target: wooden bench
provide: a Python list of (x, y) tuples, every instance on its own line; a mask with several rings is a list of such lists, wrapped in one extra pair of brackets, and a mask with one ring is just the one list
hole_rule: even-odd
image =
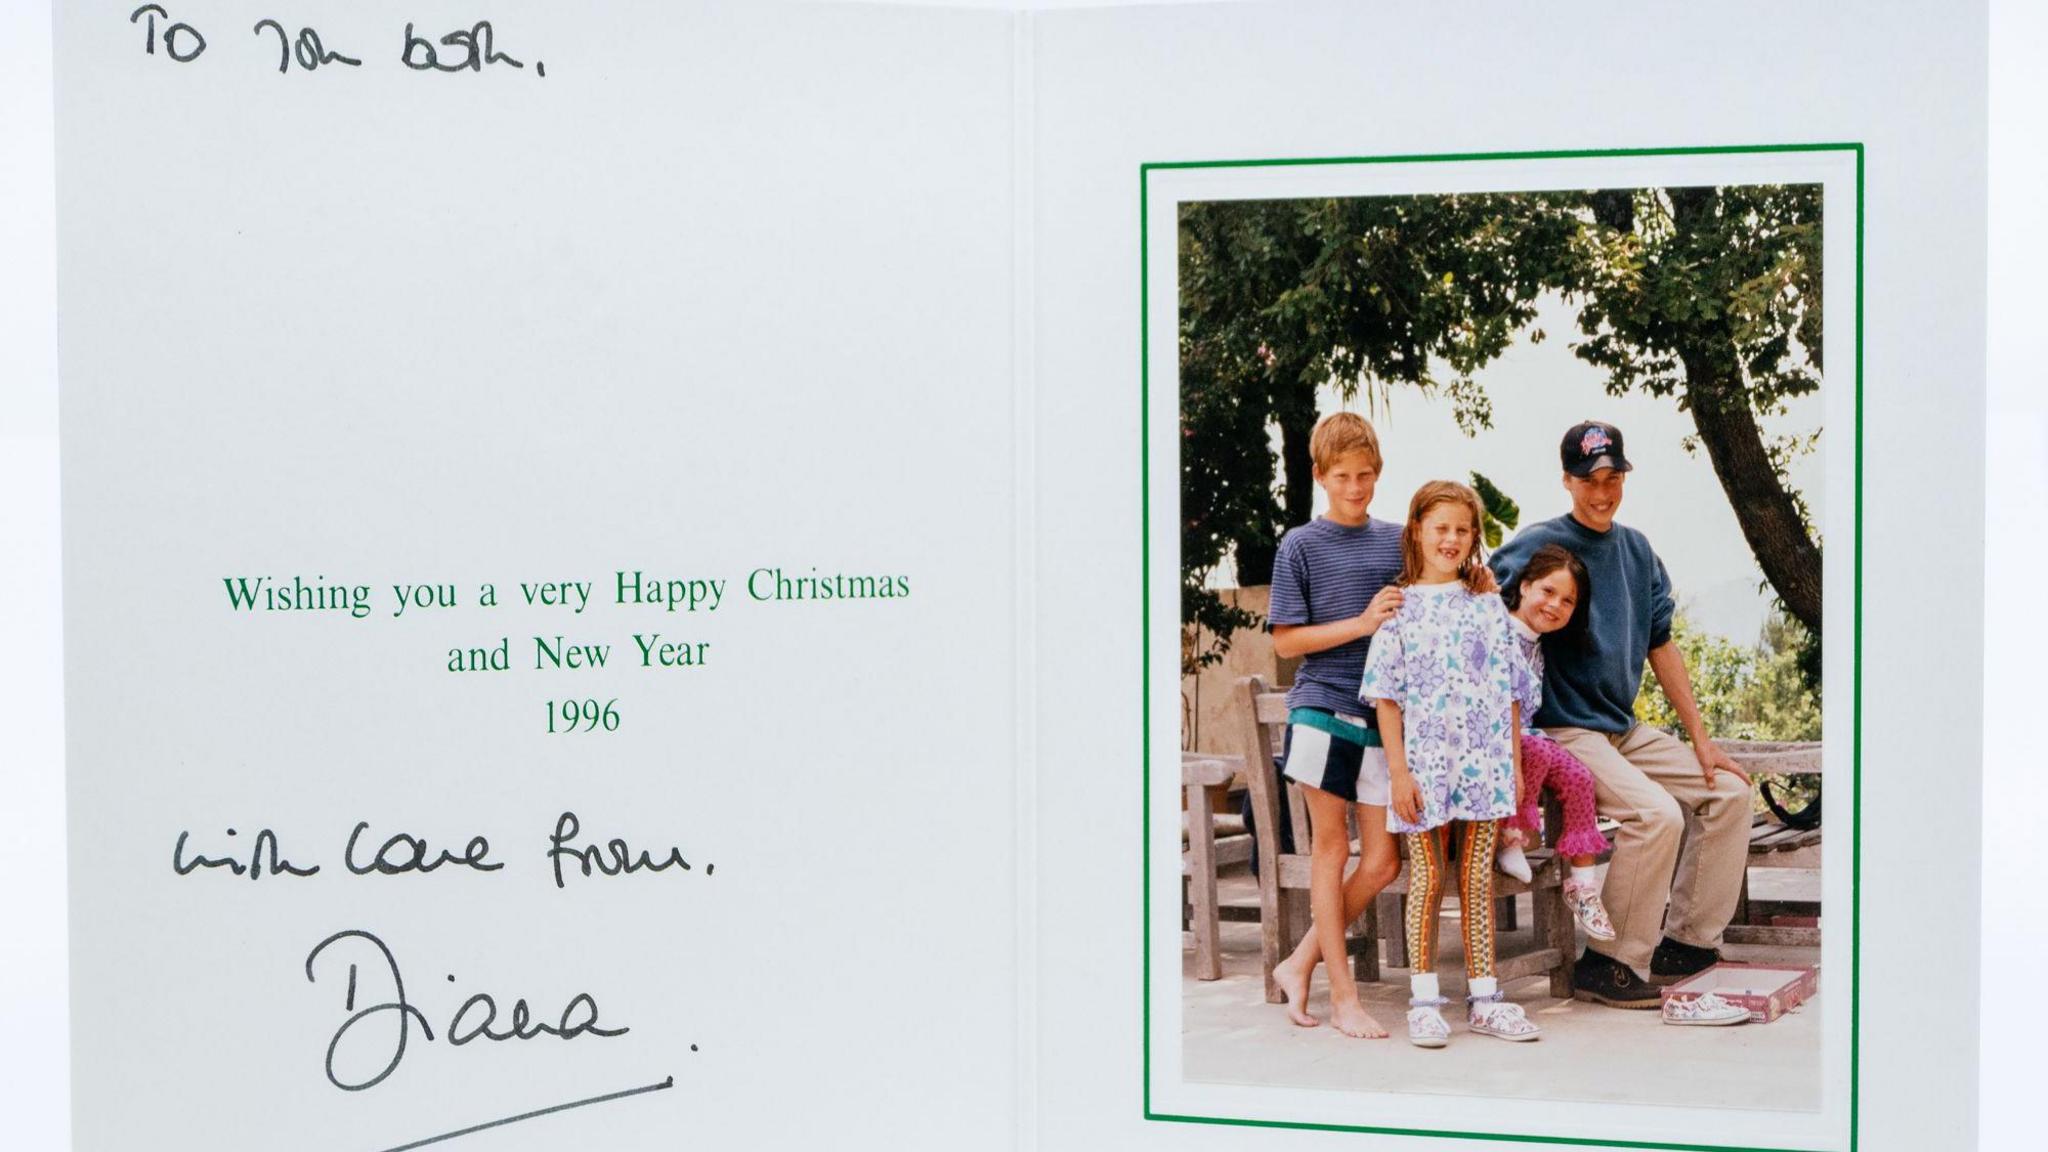
[[(1717, 742), (1737, 765), (1754, 778), (1760, 775), (1821, 774), (1823, 761), (1821, 742), (1777, 742), (1726, 740)], [(1749, 877), (1746, 866), (1735, 920), (1723, 936), (1730, 943), (1787, 946), (1820, 947), (1820, 928), (1753, 923)], [(1822, 830), (1818, 826), (1808, 829), (1791, 827), (1761, 812), (1753, 816), (1749, 848), (1749, 867), (1777, 867), (1775, 856), (1822, 844)]]
[[(1239, 706), (1233, 709), (1251, 800), (1259, 866), (1261, 964), (1267, 1003), (1280, 1003), (1285, 999), (1273, 977), (1273, 969), (1308, 929), (1310, 857), (1305, 850), (1282, 854), (1276, 832), (1283, 818), (1291, 824), (1297, 849), (1305, 849), (1310, 840), (1306, 810), (1296, 787), (1272, 770), (1273, 759), (1280, 753), (1288, 712), (1283, 694), (1271, 691), (1260, 677), (1238, 681)], [(1537, 947), (1518, 955), (1498, 957), (1495, 971), (1501, 982), (1548, 974), (1551, 996), (1569, 997), (1575, 948), (1574, 921), (1563, 899), (1563, 864), (1548, 848), (1529, 851), (1533, 879), (1528, 884), (1497, 874), (1495, 892), (1507, 900), (1522, 894), (1531, 894)], [(1379, 941), (1382, 925), (1389, 925), (1387, 966), (1407, 967), (1403, 906), (1409, 883), (1404, 859), (1402, 872), (1360, 916), (1347, 943), (1358, 980), (1375, 983), (1380, 977)], [(1546, 811), (1546, 825), (1555, 828), (1561, 823), (1561, 812)]]

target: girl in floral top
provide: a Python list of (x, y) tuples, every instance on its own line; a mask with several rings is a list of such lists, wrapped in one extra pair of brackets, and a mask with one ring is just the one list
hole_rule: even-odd
[(1541, 1032), (1519, 1006), (1504, 999), (1495, 976), (1493, 873), (1500, 824), (1522, 805), (1519, 731), (1540, 701), (1540, 690), (1498, 594), (1479, 591), (1491, 583), (1477, 553), (1482, 509), (1476, 493), (1462, 484), (1436, 480), (1420, 488), (1411, 502), (1403, 539), (1402, 606), (1378, 631), (1367, 660), (1359, 697), (1375, 703), (1391, 777), (1390, 831), (1406, 833), (1411, 874), (1406, 928), (1413, 967), (1408, 1025), (1412, 1044), (1443, 1048), (1449, 1037), (1434, 962), (1443, 885), (1456, 859), (1468, 982), (1468, 1030), (1508, 1040), (1534, 1040)]

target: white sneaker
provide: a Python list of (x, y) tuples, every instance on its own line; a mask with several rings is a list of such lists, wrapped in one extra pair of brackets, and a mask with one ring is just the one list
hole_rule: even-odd
[(1662, 1017), (1665, 1024), (1693, 1026), (1723, 1026), (1745, 1023), (1751, 1018), (1748, 1009), (1731, 1003), (1712, 992), (1705, 992), (1696, 997), (1666, 999), (1662, 1008)]
[(1448, 1025), (1441, 1013), (1440, 1008), (1446, 1001), (1440, 998), (1428, 1000), (1411, 999), (1407, 1018), (1409, 1038), (1414, 1046), (1426, 1048), (1442, 1048), (1447, 1045), (1450, 1032)]
[(1533, 873), (1523, 848), (1519, 843), (1503, 843), (1497, 853), (1496, 862), (1500, 871), (1526, 884), (1531, 882)]
[(1578, 884), (1568, 880), (1563, 886), (1563, 894), (1566, 902), (1579, 924), (1584, 927), (1589, 937), (1603, 941), (1611, 941), (1616, 938), (1616, 933), (1597, 887)]
[(1505, 1000), (1500, 992), (1490, 996), (1470, 999), (1468, 1026), (1470, 1031), (1510, 1041), (1520, 1042), (1536, 1040), (1542, 1035), (1540, 1027), (1528, 1019), (1521, 1006)]

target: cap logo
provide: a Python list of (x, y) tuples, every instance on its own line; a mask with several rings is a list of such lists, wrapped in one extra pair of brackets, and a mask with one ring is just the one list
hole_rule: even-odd
[(1582, 456), (1591, 456), (1609, 449), (1612, 442), (1606, 430), (1598, 426), (1587, 429), (1582, 435), (1579, 451)]

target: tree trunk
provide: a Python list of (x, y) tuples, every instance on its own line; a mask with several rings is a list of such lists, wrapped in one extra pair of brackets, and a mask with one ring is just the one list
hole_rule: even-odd
[(1636, 194), (1632, 189), (1594, 191), (1591, 195), (1591, 211), (1596, 222), (1614, 231), (1624, 233), (1633, 232), (1635, 228), (1634, 198)]
[[(1817, 637), (1821, 632), (1822, 570), (1820, 550), (1809, 535), (1794, 500), (1771, 461), (1742, 376), (1734, 338), (1724, 314), (1719, 323), (1701, 322), (1679, 350), (1687, 381), (1687, 403), (1707, 454), (1760, 569), (1791, 613)], [(1674, 188), (1667, 190), (1678, 231), (1698, 236), (1710, 233), (1717, 192), (1711, 188)]]
[(1286, 522), (1290, 526), (1306, 523), (1312, 516), (1314, 487), (1313, 462), (1308, 445), (1315, 425), (1316, 415), (1312, 408), (1302, 417), (1284, 413), (1280, 418), (1282, 437), (1282, 499)]
[(1277, 552), (1277, 537), (1255, 539), (1242, 539), (1236, 542), (1236, 550), (1234, 556), (1236, 576), (1239, 586), (1245, 587), (1271, 584), (1273, 567)]
[[(1770, 460), (1742, 381), (1734, 375), (1734, 350), (1731, 342), (1724, 356), (1693, 352), (1680, 354), (1686, 368), (1689, 403), (1696, 429), (1760, 569), (1795, 618), (1817, 636), (1821, 630), (1822, 590), (1821, 553), (1808, 534), (1794, 502)], [(1725, 371), (1709, 361), (1725, 361)]]
[(1280, 553), (1280, 535), (1295, 525), (1305, 525), (1313, 508), (1313, 462), (1309, 457), (1309, 434), (1315, 430), (1315, 410), (1310, 408), (1306, 424), (1293, 412), (1275, 412), (1274, 419), (1280, 421), (1280, 524), (1259, 526), (1265, 530), (1254, 538), (1246, 537), (1237, 541), (1237, 585), (1246, 587), (1274, 582), (1274, 557)]
[(1304, 420), (1298, 413), (1284, 411), (1274, 414), (1282, 433), (1281, 465), (1283, 522), (1253, 536), (1239, 538), (1235, 543), (1235, 567), (1240, 587), (1270, 584), (1280, 535), (1289, 527), (1307, 522), (1312, 512), (1313, 477), (1308, 442), (1314, 426), (1315, 414), (1311, 407)]

